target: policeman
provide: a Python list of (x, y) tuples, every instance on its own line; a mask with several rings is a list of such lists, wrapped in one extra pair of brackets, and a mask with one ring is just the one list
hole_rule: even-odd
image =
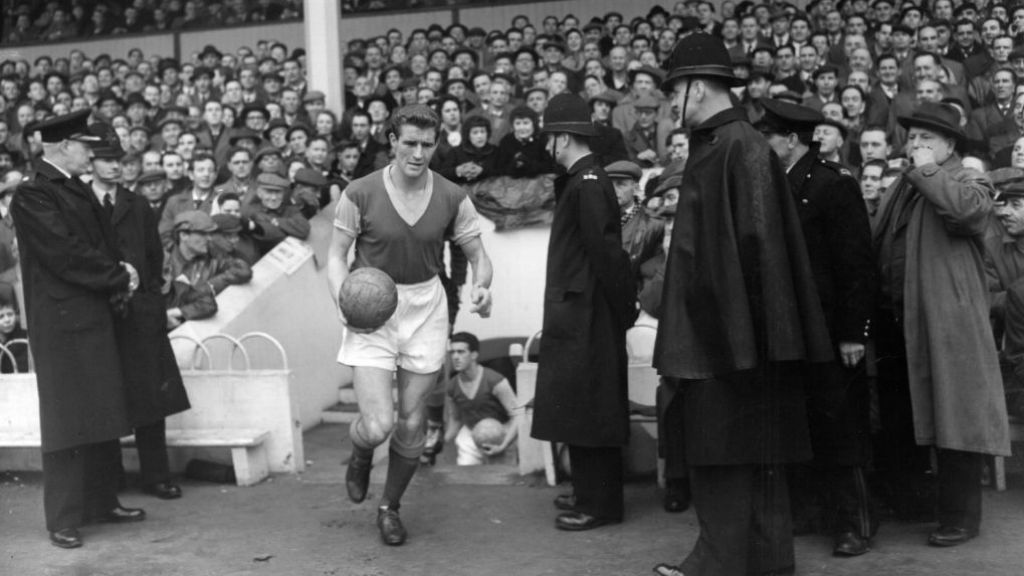
[(592, 152), (588, 139), (597, 135), (586, 102), (574, 95), (562, 94), (553, 98), (543, 116), (547, 150), (556, 163), (568, 171), (555, 182), (556, 204), (548, 252), (541, 360), (538, 371), (532, 434), (535, 438), (568, 444), (574, 494), (556, 497), (555, 506), (565, 511), (555, 519), (557, 529), (580, 531), (622, 521), (624, 511), (622, 446), (628, 442), (629, 426), (626, 375), (625, 331), (637, 317), (636, 294), (627, 253), (622, 249), (620, 213), (612, 182)]
[[(790, 188), (795, 198), (810, 261), (832, 343), (836, 347), (836, 362), (811, 366), (807, 385), (808, 419), (815, 458), (809, 466), (791, 466), (791, 492), (796, 528), (804, 532), (818, 527), (820, 515), (836, 517), (834, 555), (851, 556), (867, 553), (876, 528), (863, 470), (869, 455), (869, 390), (863, 361), (871, 311), (874, 280), (869, 218), (856, 181), (845, 167), (819, 157), (819, 143), (810, 141), (816, 125), (822, 124), (821, 114), (809, 108), (777, 100), (764, 101), (765, 117), (756, 125), (787, 169)], [(835, 510), (822, 510), (822, 502), (831, 502)]]

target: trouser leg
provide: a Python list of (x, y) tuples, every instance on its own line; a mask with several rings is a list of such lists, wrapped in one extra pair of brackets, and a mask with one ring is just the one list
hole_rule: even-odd
[(751, 504), (752, 508), (749, 554), (747, 565), (747, 574), (758, 574), (794, 566), (793, 526), (790, 511), (789, 494), (784, 466), (758, 466), (754, 473)]
[(619, 521), (624, 515), (623, 481), (624, 481), (622, 449), (618, 447), (588, 447), (569, 445), (569, 451), (576, 511), (597, 517)]
[(681, 566), (682, 572), (689, 576), (746, 576), (750, 546), (751, 517), (755, 471), (755, 465), (738, 465), (734, 466), (699, 466), (690, 468), (690, 478), (693, 503), (699, 522), (700, 532), (694, 547)]
[(980, 527), (981, 517), (981, 475), (983, 463), (983, 455), (978, 453), (939, 449), (937, 453), (938, 459), (939, 503), (939, 521), (940, 525), (964, 528), (971, 532), (977, 533)]
[(119, 440), (115, 439), (89, 445), (87, 449), (87, 457), (84, 462), (85, 480), (85, 487), (84, 503), (86, 519), (106, 513), (120, 505), (117, 495), (118, 474), (120, 469), (121, 451)]
[(160, 483), (167, 483), (170, 479), (170, 471), (166, 440), (166, 422), (163, 418), (146, 426), (140, 426), (135, 429), (135, 438), (139, 456), (141, 479), (143, 485), (148, 486)]
[(664, 474), (666, 481), (673, 480), (685, 480), (688, 476), (688, 467), (685, 460), (685, 437), (683, 423), (684, 414), (682, 394), (677, 391), (677, 382), (667, 378), (662, 378), (657, 393), (656, 399), (657, 405), (659, 440), (659, 451), (665, 462)]
[(877, 531), (877, 521), (863, 468), (856, 466), (848, 467), (832, 467), (830, 477), (830, 484), (837, 515), (836, 532), (852, 532), (864, 538), (872, 538)]
[(85, 507), (85, 446), (42, 453), (44, 509), (47, 530), (53, 532), (70, 528), (78, 528), (84, 524)]
[(930, 447), (916, 445), (912, 405), (904, 340), (900, 328), (892, 318), (880, 313), (876, 333), (879, 413), (881, 424), (881, 437), (878, 444), (877, 463), (883, 476), (890, 506), (901, 516), (919, 517), (928, 513), (933, 496), (933, 479), (930, 474)]

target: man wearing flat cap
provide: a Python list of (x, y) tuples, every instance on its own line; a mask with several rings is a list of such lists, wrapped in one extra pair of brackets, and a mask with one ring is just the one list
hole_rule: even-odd
[(639, 200), (641, 193), (639, 182), (642, 177), (642, 168), (633, 162), (627, 161), (617, 161), (605, 166), (605, 172), (612, 181), (619, 207), (622, 232), (623, 247), (629, 255), (632, 269), (635, 276), (639, 271), (639, 266), (653, 256), (660, 246), (663, 233), (663, 220), (652, 218), (644, 209)]
[(643, 94), (634, 99), (632, 105), (636, 120), (633, 125), (624, 135), (625, 144), (630, 156), (630, 160), (644, 168), (651, 168), (661, 165), (661, 160), (664, 156), (665, 147), (664, 142), (666, 137), (671, 130), (671, 123), (663, 124), (658, 121), (659, 108), (660, 104), (656, 98), (649, 94)]
[(1011, 285), (1024, 276), (1024, 169), (1013, 167), (995, 169), (988, 173), (994, 188), (994, 213), (996, 220), (985, 239), (986, 271), (989, 285), (993, 323), (997, 328), (1002, 326), (1002, 317), (1006, 291)]
[[(992, 212), (992, 186), (986, 175), (962, 166), (959, 151), (966, 142), (957, 111), (947, 104), (924, 103), (911, 115), (897, 118), (906, 131), (911, 167), (897, 179), (880, 205), (873, 237), (881, 288), (874, 328), (876, 344), (880, 417), (885, 441), (876, 463), (888, 484), (890, 503), (899, 516), (933, 521), (935, 487), (931, 479), (937, 479), (939, 527), (927, 539), (931, 546), (955, 546), (978, 536), (981, 520), (981, 473), (984, 455), (1007, 456), (1010, 452), (1008, 424), (997, 354), (990, 323), (982, 244)], [(937, 475), (931, 474), (931, 449), (937, 451)]]
[(91, 171), (92, 150), (89, 146), (100, 139), (87, 133), (87, 110), (43, 121), (33, 126), (42, 141), (43, 154), (34, 179), (20, 185), (10, 207), (16, 226), (32, 354), (36, 360), (42, 440), (44, 512), (51, 542), (61, 548), (74, 548), (83, 545), (79, 528), (93, 521), (127, 522), (145, 519), (144, 510), (123, 508), (117, 499), (117, 472), (120, 455), (119, 438), (130, 433), (122, 370), (115, 332), (115, 320), (119, 307), (139, 286), (139, 273), (121, 256), (110, 220), (94, 192), (77, 177)]
[(252, 269), (243, 260), (224, 254), (214, 254), (211, 250), (211, 234), (217, 231), (217, 226), (210, 215), (200, 210), (193, 210), (179, 213), (173, 220), (174, 245), (165, 257), (162, 291), (166, 308), (167, 330), (173, 330), (188, 320), (212, 317), (217, 311), (216, 295), (231, 285), (248, 283), (252, 277)]
[(166, 326), (166, 315), (161, 291), (164, 255), (157, 228), (157, 218), (144, 197), (133, 194), (119, 183), (121, 175), (119, 160), (124, 153), (117, 135), (110, 124), (99, 123), (89, 126), (90, 133), (102, 139), (94, 148), (92, 190), (102, 205), (114, 228), (121, 253), (139, 272), (139, 287), (126, 304), (127, 314), (116, 319), (115, 324), (121, 359), (129, 421), (134, 430), (139, 457), (142, 491), (162, 499), (175, 499), (181, 496), (181, 488), (172, 482), (167, 452), (165, 418), (190, 407), (179, 370), (165, 330), (153, 329)]
[[(808, 419), (814, 459), (809, 465), (791, 465), (790, 490), (797, 531), (804, 532), (822, 528), (834, 536), (833, 553), (838, 556), (854, 556), (869, 552), (870, 540), (877, 529), (864, 472), (869, 456), (869, 413), (870, 395), (865, 369), (865, 343), (868, 337), (875, 290), (870, 224), (857, 182), (843, 166), (818, 157), (818, 144), (810, 138), (823, 117), (809, 108), (775, 100), (766, 100), (764, 118), (756, 125), (785, 167), (799, 217), (835, 357), (832, 363), (815, 364), (809, 369), (806, 388)], [(825, 526), (824, 518), (836, 518), (836, 527)]]
[(590, 150), (589, 139), (596, 135), (587, 103), (576, 95), (562, 94), (554, 97), (545, 111), (543, 132), (547, 149), (554, 161), (568, 171), (555, 182), (556, 205), (548, 253), (541, 356), (546, 359), (538, 368), (532, 435), (538, 439), (568, 444), (572, 471), (573, 493), (558, 496), (554, 505), (564, 512), (556, 518), (556, 529), (573, 531), (588, 530), (624, 519), (622, 447), (629, 441), (629, 407), (626, 392), (626, 356), (625, 333), (637, 317), (636, 292), (628, 254), (622, 249), (621, 216), (612, 182)]
[(265, 254), (290, 235), (303, 241), (308, 238), (311, 228), (308, 220), (303, 215), (299, 206), (293, 204), (288, 194), (290, 184), (287, 179), (275, 173), (262, 173), (256, 179), (257, 196), (252, 201), (243, 206), (242, 216), (256, 224), (258, 229), (253, 235), (261, 254)]
[(690, 154), (679, 190), (680, 197), (666, 263), (664, 292), (653, 364), (663, 377), (675, 379), (682, 405), (682, 426), (693, 501), (701, 532), (691, 552), (679, 565), (659, 564), (654, 571), (662, 576), (789, 573), (795, 564), (785, 465), (811, 458), (803, 385), (803, 363), (831, 361), (833, 355), (793, 196), (789, 191), (784, 167), (763, 137), (749, 124), (744, 108), (732, 105), (730, 88), (740, 82), (734, 76), (728, 52), (719, 40), (700, 33), (681, 39), (673, 52), (664, 89), (673, 94), (684, 125), (691, 130)]

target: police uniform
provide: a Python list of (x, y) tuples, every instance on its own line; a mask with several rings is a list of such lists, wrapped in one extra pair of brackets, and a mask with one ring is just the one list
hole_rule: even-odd
[[(625, 332), (637, 315), (636, 296), (628, 256), (621, 246), (620, 215), (611, 180), (591, 152), (577, 160), (555, 183), (556, 203), (548, 251), (543, 329), (532, 430), (533, 438), (568, 444), (576, 509), (558, 516), (555, 527), (566, 530), (585, 530), (623, 519), (622, 448), (629, 440), (629, 407), (627, 396)], [(586, 102), (574, 95), (560, 95), (553, 98), (544, 114), (544, 132), (591, 138), (595, 133)]]
[[(875, 286), (869, 219), (857, 182), (843, 165), (819, 158), (819, 144), (811, 143), (806, 153), (788, 169), (788, 181), (795, 200), (816, 285), (836, 357), (835, 362), (809, 365), (806, 385), (808, 420), (814, 458), (810, 465), (791, 465), (791, 494), (797, 528), (807, 530), (818, 527), (818, 516), (835, 514), (836, 553), (850, 555), (864, 553), (876, 527), (863, 470), (868, 461), (870, 441), (869, 412), (870, 396), (864, 360), (852, 367), (844, 367), (839, 350), (839, 343), (865, 344), (869, 334)], [(778, 134), (803, 133), (809, 135), (821, 120), (820, 114), (808, 108), (785, 102), (770, 100), (765, 102), (765, 116), (757, 126), (763, 131)]]

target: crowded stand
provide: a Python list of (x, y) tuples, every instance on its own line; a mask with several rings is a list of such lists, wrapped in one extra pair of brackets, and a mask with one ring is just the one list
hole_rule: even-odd
[[(876, 329), (889, 337), (903, 317), (873, 323), (891, 288), (892, 268), (878, 261), (894, 249), (877, 231), (908, 224), (886, 209), (888, 196), (907, 191), (920, 171), (920, 128), (951, 140), (961, 167), (949, 180), (970, 181), (986, 195), (966, 232), (950, 217), (946, 226), (973, 238), (972, 250), (986, 268), (991, 323), (1009, 418), (1024, 418), (1024, 283), (1024, 6), (994, 1), (814, 0), (808, 3), (686, 0), (630, 19), (620, 14), (552, 14), (537, 22), (516, 15), (504, 29), (436, 25), (347, 40), (341, 65), (345, 86), (309, 86), (305, 50), (269, 39), (228, 52), (213, 44), (182, 61), (135, 46), (120, 54), (88, 54), (78, 48), (34, 59), (4, 59), (0, 69), (0, 343), (26, 338), (15, 226), (9, 206), (21, 183), (34, 177), (45, 144), (38, 127), (69, 113), (88, 111), (99, 138), (114, 138), (116, 173), (93, 173), (97, 189), (118, 184), (140, 196), (153, 214), (165, 256), (161, 282), (169, 329), (217, 313), (216, 295), (229, 285), (249, 282), (254, 264), (286, 238), (308, 239), (311, 219), (324, 211), (331, 217), (352, 183), (389, 165), (396, 156), (391, 116), (411, 104), (429, 105), (441, 123), (429, 168), (467, 191), (479, 214), (503, 230), (552, 222), (560, 167), (544, 134), (548, 102), (567, 93), (583, 98), (594, 127), (589, 149), (614, 185), (622, 237), (639, 300), (639, 322), (658, 326), (672, 228), (700, 206), (682, 190), (692, 141), (671, 82), (673, 51), (680, 40), (694, 36), (720, 42), (728, 54), (732, 83), (727, 97), (766, 140), (787, 174), (826, 174), (848, 202), (838, 212), (801, 216), (816, 282), (837, 249), (847, 276), (821, 291), (833, 343), (856, 351), (848, 367), (861, 363), (864, 391), (850, 425), (872, 438), (878, 454), (846, 464), (880, 473), (871, 488), (897, 518), (921, 518), (925, 494), (907, 489), (904, 445), (890, 440), (907, 427), (885, 408), (870, 427), (868, 405), (902, 400), (865, 392), (893, 371), (871, 353)], [(301, 1), (143, 2), (119, 9), (115, 4), (12, 3), (3, 37), (12, 44), (136, 32), (301, 18)], [(846, 522), (847, 502), (831, 502), (823, 489), (821, 499), (794, 504), (798, 532), (837, 532), (836, 555), (862, 555), (877, 530), (877, 522)], [(449, 271), (442, 270), (453, 328), (466, 275), (466, 256), (449, 240)], [(670, 458), (665, 510), (684, 511), (690, 499), (684, 464)], [(448, 429), (464, 460), (477, 462), (467, 429)], [(436, 455), (446, 436), (436, 410), (426, 456)], [(397, 3), (353, 0), (343, 4), (350, 11), (387, 10)], [(933, 545), (955, 545), (978, 534), (976, 523), (963, 534), (940, 534)], [(0, 364), (4, 373), (27, 368), (14, 349)], [(326, 91), (343, 92), (344, 109), (329, 109)], [(805, 210), (818, 199), (808, 193), (799, 200)], [(842, 282), (859, 285), (856, 296), (845, 291)], [(464, 335), (465, 355), (476, 342)], [(503, 408), (513, 403), (501, 387)]]

